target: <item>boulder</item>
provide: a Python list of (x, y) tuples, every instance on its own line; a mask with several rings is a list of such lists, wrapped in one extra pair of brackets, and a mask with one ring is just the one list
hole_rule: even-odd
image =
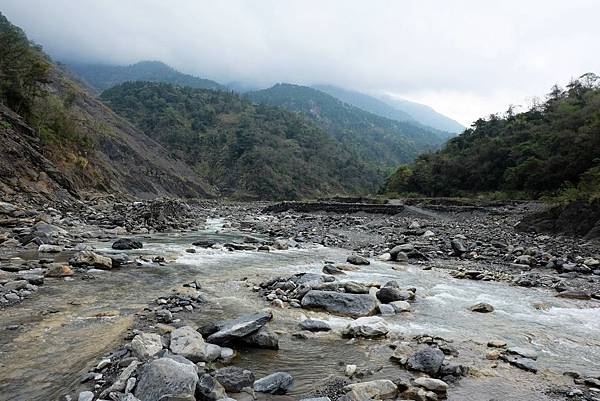
[(57, 278), (70, 276), (74, 275), (72, 269), (67, 265), (63, 265), (59, 263), (53, 263), (49, 264), (44, 274), (47, 277)]
[(390, 302), (390, 304), (394, 309), (396, 313), (409, 312), (411, 311), (411, 305), (406, 301), (400, 300), (398, 301)]
[(434, 347), (428, 347), (413, 354), (407, 361), (406, 365), (408, 369), (426, 373), (431, 376), (437, 375), (443, 363), (445, 357), (443, 352), (439, 349)]
[(247, 344), (260, 348), (273, 349), (279, 349), (279, 336), (268, 328), (267, 326), (263, 326), (257, 331), (249, 335), (242, 338), (242, 341)]
[(420, 377), (415, 379), (414, 383), (418, 386), (437, 393), (446, 393), (448, 388), (448, 384), (441, 380), (433, 378), (425, 377)]
[(141, 249), (143, 248), (143, 244), (139, 241), (133, 239), (127, 238), (122, 238), (115, 241), (112, 245), (112, 249), (119, 250), (124, 250)]
[(310, 319), (306, 319), (302, 321), (299, 324), (300, 329), (309, 331), (314, 332), (325, 331), (329, 331), (332, 329), (331, 328), (327, 322), (320, 320)]
[(301, 303), (303, 308), (312, 308), (323, 309), (328, 312), (340, 315), (355, 317), (368, 316), (375, 314), (378, 309), (378, 305), (377, 301), (367, 294), (351, 294), (329, 291), (311, 290), (303, 297)]
[(216, 357), (216, 358), (209, 358), (209, 353), (205, 342), (201, 334), (188, 325), (175, 329), (171, 334), (170, 350), (175, 354), (180, 355), (194, 362), (199, 362), (203, 361), (205, 362), (216, 359), (220, 355), (220, 348)]
[(163, 401), (167, 400), (188, 401), (196, 401), (195, 397), (196, 385), (198, 381), (197, 369), (193, 363), (182, 363), (170, 358), (160, 358), (145, 364), (138, 376), (138, 383), (135, 390), (134, 395), (141, 400), (146, 401)]
[(485, 303), (478, 303), (470, 307), (470, 310), (474, 312), (483, 313), (490, 313), (494, 311), (494, 309), (492, 305)]
[(77, 253), (74, 257), (70, 259), (69, 263), (74, 266), (79, 267), (93, 267), (99, 269), (108, 270), (112, 269), (112, 260), (108, 257), (102, 256), (95, 253), (91, 251), (84, 251)]
[(196, 385), (196, 394), (200, 400), (209, 401), (213, 401), (225, 399), (227, 396), (225, 389), (220, 382), (208, 374), (202, 374), (199, 378)]
[(366, 286), (360, 283), (349, 281), (350, 282), (345, 282), (343, 285), (346, 293), (357, 294), (368, 294), (369, 292), (369, 287)]
[(228, 392), (237, 393), (241, 392), (244, 387), (252, 387), (256, 377), (252, 371), (233, 366), (220, 368), (216, 371), (214, 377), (224, 388)]
[(455, 255), (459, 256), (467, 252), (468, 250), (467, 246), (465, 244), (463, 239), (461, 238), (455, 238), (451, 240), (451, 246), (453, 250)]
[(208, 342), (221, 345), (236, 341), (257, 331), (265, 325), (272, 318), (272, 314), (269, 310), (268, 312), (261, 312), (250, 315), (245, 315), (234, 319), (222, 321), (215, 324), (217, 331), (210, 335), (207, 339)]
[(285, 372), (276, 372), (260, 379), (255, 381), (253, 387), (255, 391), (264, 393), (277, 394), (285, 394), (292, 386), (294, 381), (293, 377), (289, 374)]
[(383, 303), (390, 303), (396, 301), (405, 301), (411, 298), (409, 293), (408, 295), (408, 291), (403, 291), (397, 288), (389, 287), (383, 287), (377, 291), (376, 296), (379, 301)]
[(342, 332), (343, 335), (349, 337), (356, 337), (375, 338), (385, 336), (389, 331), (388, 326), (382, 318), (375, 316), (370, 317), (361, 317), (349, 323)]
[(379, 400), (394, 399), (398, 391), (398, 387), (390, 380), (374, 380), (369, 382), (355, 383), (351, 384), (344, 387), (344, 390), (348, 393), (348, 397), (352, 400), (358, 401), (365, 400)]
[(78, 396), (78, 401), (92, 401), (94, 397), (94, 393), (90, 391), (82, 391), (84, 392), (80, 392)]
[(38, 252), (43, 253), (57, 253), (62, 252), (63, 248), (60, 246), (56, 245), (44, 244), (40, 244), (38, 248)]
[(369, 260), (361, 256), (357, 255), (352, 255), (347, 258), (347, 262), (354, 265), (368, 265), (370, 264)]
[(142, 333), (135, 336), (131, 342), (131, 348), (135, 356), (142, 360), (151, 358), (152, 357), (162, 350), (163, 346), (161, 336), (157, 334), (153, 333)]
[(326, 274), (335, 275), (345, 275), (346, 273), (340, 269), (333, 265), (328, 265), (330, 264), (323, 266), (322, 272)]

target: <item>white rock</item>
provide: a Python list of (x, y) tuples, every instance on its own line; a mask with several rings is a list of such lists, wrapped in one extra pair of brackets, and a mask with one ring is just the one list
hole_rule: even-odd
[(389, 332), (389, 328), (383, 319), (376, 316), (370, 317), (363, 317), (356, 319), (347, 325), (345, 329), (341, 332), (345, 335), (352, 337), (362, 337), (371, 338), (385, 336)]
[(441, 380), (427, 377), (420, 377), (415, 380), (415, 384), (420, 387), (433, 391), (437, 393), (443, 392), (444, 394), (448, 388), (448, 384)]
[(157, 334), (153, 333), (141, 333), (134, 337), (131, 343), (131, 347), (134, 355), (141, 359), (146, 359), (150, 358), (155, 355), (162, 350), (163, 346), (161, 337)]

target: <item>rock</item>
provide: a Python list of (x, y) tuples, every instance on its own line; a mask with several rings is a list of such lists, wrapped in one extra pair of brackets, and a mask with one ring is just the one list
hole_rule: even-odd
[(221, 400), (227, 397), (226, 391), (224, 387), (214, 378), (208, 374), (204, 374), (199, 377), (196, 386), (196, 394), (198, 394), (199, 398), (206, 401), (212, 401)]
[(351, 364), (345, 366), (345, 376), (350, 377), (351, 377), (356, 373), (357, 369), (357, 365)]
[(403, 301), (401, 300), (399, 301), (395, 301), (390, 303), (390, 304), (394, 309), (396, 313), (409, 312), (411, 311), (411, 306), (407, 301)]
[(263, 326), (257, 331), (249, 335), (242, 338), (242, 340), (244, 343), (252, 345), (259, 348), (274, 349), (279, 349), (279, 339), (278, 335), (265, 326)]
[[(140, 364), (140, 362), (136, 360), (132, 360), (129, 364), (119, 375), (113, 384), (105, 390), (100, 394), (99, 398), (104, 398), (112, 392), (121, 392), (125, 391), (126, 393), (131, 391), (135, 384), (136, 380), (132, 375)], [(129, 390), (127, 389), (129, 386)]]
[(300, 329), (309, 331), (314, 332), (325, 331), (329, 331), (332, 329), (331, 328), (328, 323), (324, 321), (311, 319), (306, 319), (302, 321), (299, 324)]
[(230, 367), (226, 367), (219, 369), (215, 372), (215, 379), (224, 387), (226, 391), (236, 393), (241, 392), (244, 387), (252, 387), (255, 380), (255, 376), (252, 371), (232, 366)]
[(94, 393), (90, 391), (82, 391), (84, 392), (80, 392), (78, 396), (78, 401), (92, 401), (94, 397)]
[(345, 275), (346, 273), (340, 269), (332, 265), (325, 265), (322, 270), (323, 273), (333, 275)]
[(193, 362), (207, 362), (215, 359), (220, 356), (220, 347), (217, 356), (214, 358), (209, 358), (207, 347), (201, 334), (188, 325), (175, 329), (171, 334), (170, 350), (175, 354), (180, 355)]
[(379, 307), (379, 311), (381, 315), (393, 315), (396, 313), (394, 307), (389, 304), (381, 304), (377, 307)]
[(253, 387), (255, 391), (264, 393), (277, 394), (285, 394), (292, 386), (294, 381), (293, 377), (289, 374), (285, 372), (276, 372), (260, 379), (255, 381)]
[(352, 264), (355, 265), (368, 265), (371, 263), (367, 259), (361, 256), (357, 255), (352, 255), (347, 258), (347, 262)]
[(57, 278), (70, 276), (74, 275), (72, 270), (68, 265), (64, 265), (52, 263), (49, 266), (45, 272), (45, 276), (48, 277)]
[(533, 373), (537, 373), (537, 367), (536, 363), (532, 359), (520, 357), (515, 355), (510, 355), (504, 354), (500, 356), (502, 359), (510, 364), (523, 370), (528, 371)]
[(157, 334), (151, 333), (142, 333), (135, 336), (131, 342), (131, 347), (134, 354), (136, 356), (140, 359), (144, 360), (152, 357), (162, 350), (163, 346), (161, 336)]
[(494, 309), (492, 305), (485, 303), (478, 303), (470, 307), (470, 310), (474, 312), (483, 313), (490, 313), (494, 311)]
[(255, 314), (242, 316), (235, 319), (222, 321), (216, 324), (218, 330), (207, 338), (207, 341), (213, 343), (221, 345), (236, 341), (257, 331), (267, 323), (272, 317), (272, 313), (270, 312), (260, 312)]
[(164, 323), (171, 323), (173, 320), (173, 316), (172, 312), (167, 309), (159, 309), (156, 313), (157, 320), (158, 320)]
[(448, 384), (441, 380), (432, 378), (424, 377), (420, 377), (415, 379), (414, 383), (418, 386), (437, 393), (446, 393), (448, 388)]
[(408, 369), (426, 373), (431, 376), (436, 376), (442, 366), (445, 357), (443, 352), (439, 349), (434, 347), (429, 347), (417, 352), (408, 359), (406, 365)]
[(122, 238), (115, 241), (112, 245), (112, 249), (119, 250), (124, 250), (141, 249), (143, 248), (143, 244), (139, 241), (133, 239), (127, 238)]
[(93, 267), (98, 269), (109, 270), (112, 268), (112, 261), (109, 257), (105, 257), (97, 254), (91, 251), (82, 251), (75, 255), (74, 257), (70, 259), (69, 263), (74, 266), (79, 267)]
[(488, 347), (497, 348), (502, 348), (507, 346), (506, 342), (502, 340), (489, 340), (487, 344)]
[(349, 323), (342, 332), (343, 336), (354, 337), (358, 337), (373, 338), (385, 336), (389, 332), (389, 328), (383, 319), (374, 315), (373, 317), (361, 317)]
[(512, 347), (507, 349), (508, 353), (517, 355), (534, 360), (536, 360), (538, 356), (538, 354), (535, 350), (519, 347)]
[(579, 290), (567, 290), (557, 294), (556, 297), (570, 299), (586, 300), (590, 300), (591, 298), (591, 294), (585, 291)]
[(304, 308), (312, 308), (323, 309), (331, 313), (354, 317), (368, 316), (376, 313), (378, 309), (377, 301), (367, 294), (348, 294), (329, 291), (311, 290), (303, 297), (301, 303)]
[(344, 387), (344, 390), (347, 391), (350, 399), (355, 401), (368, 400), (372, 399), (375, 400), (379, 400), (394, 399), (397, 394), (398, 390), (397, 386), (390, 380), (374, 380), (369, 382), (355, 383), (351, 384)]
[(398, 262), (408, 261), (408, 258), (407, 253), (409, 253), (415, 250), (414, 245), (410, 244), (402, 244), (394, 247), (390, 250), (390, 256), (392, 261), (400, 261)]
[(406, 291), (402, 291), (397, 288), (383, 286), (378, 292), (377, 290), (376, 296), (379, 301), (383, 303), (390, 303), (396, 301), (405, 301), (411, 297)]
[(63, 251), (63, 247), (56, 245), (44, 244), (40, 244), (38, 248), (38, 252), (43, 253), (59, 253)]
[(368, 294), (370, 289), (366, 286), (360, 283), (350, 281), (344, 283), (344, 289), (346, 293), (357, 294)]
[(463, 239), (459, 238), (455, 238), (451, 240), (451, 246), (453, 250), (455, 255), (459, 256), (467, 252), (468, 250), (467, 246), (465, 244)]
[(289, 246), (288, 247), (288, 243), (286, 240), (278, 239), (273, 242), (272, 247), (277, 250), (287, 250)]
[(182, 363), (170, 358), (160, 358), (145, 364), (138, 376), (138, 383), (134, 393), (137, 398), (144, 401), (162, 401), (166, 400), (189, 401), (196, 401), (195, 397), (196, 385), (198, 381), (197, 369), (194, 364)]

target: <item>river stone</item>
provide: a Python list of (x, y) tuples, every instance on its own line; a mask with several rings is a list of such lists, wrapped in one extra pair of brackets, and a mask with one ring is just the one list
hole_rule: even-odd
[[(184, 326), (179, 328), (178, 328), (171, 333), (170, 349), (175, 354), (180, 355), (194, 362), (208, 361), (212, 360), (209, 357), (207, 350), (207, 346), (203, 339), (202, 335), (189, 326)], [(220, 355), (220, 348), (215, 359)]]
[(332, 265), (325, 265), (322, 270), (323, 273), (333, 275), (345, 275), (346, 273), (340, 269)]
[(370, 317), (361, 317), (349, 323), (342, 332), (343, 336), (354, 337), (358, 337), (373, 338), (385, 336), (389, 332), (389, 328), (383, 319), (376, 316)]
[(413, 354), (407, 361), (406, 366), (411, 370), (423, 372), (433, 376), (437, 375), (443, 363), (445, 357), (443, 352), (439, 349), (434, 347), (428, 347)]
[(383, 286), (378, 292), (377, 290), (376, 296), (379, 301), (383, 303), (390, 303), (396, 301), (404, 301), (408, 299), (408, 295), (405, 290), (404, 292), (396, 288), (391, 287), (387, 287)]
[(538, 354), (535, 350), (519, 347), (512, 347), (507, 349), (508, 354), (509, 353), (514, 354), (527, 358), (531, 359), (536, 360), (538, 356)]
[(127, 238), (122, 238), (115, 241), (112, 245), (112, 249), (119, 250), (124, 250), (139, 249), (143, 248), (143, 244), (139, 241), (133, 239)]
[(347, 316), (356, 317), (367, 316), (375, 314), (378, 309), (378, 305), (377, 301), (367, 294), (351, 294), (328, 291), (311, 290), (303, 297), (301, 303), (304, 308), (312, 308), (323, 309), (331, 313)]
[(510, 364), (523, 370), (528, 371), (533, 373), (537, 373), (537, 366), (535, 361), (531, 359), (522, 357), (515, 355), (510, 355), (504, 354), (500, 356), (502, 359)]
[(56, 245), (44, 244), (40, 244), (38, 248), (38, 252), (43, 253), (57, 253), (62, 252), (63, 248), (60, 246)]
[(357, 255), (352, 255), (347, 258), (347, 262), (351, 264), (358, 265), (368, 265), (370, 264), (369, 260), (361, 256)]
[(294, 381), (293, 377), (289, 374), (285, 372), (276, 372), (260, 379), (255, 381), (253, 387), (255, 391), (264, 393), (277, 394), (285, 394), (292, 386)]
[(233, 366), (225, 367), (217, 370), (214, 377), (225, 389), (227, 392), (240, 393), (244, 387), (252, 387), (256, 377), (252, 371)]
[(198, 381), (197, 368), (192, 364), (182, 363), (170, 358), (159, 358), (144, 365), (141, 372), (138, 375), (138, 383), (135, 390), (134, 395), (141, 400), (146, 401), (164, 401), (168, 400), (187, 401), (196, 401), (195, 397), (196, 385)]
[(490, 313), (494, 311), (494, 307), (492, 305), (485, 303), (478, 303), (470, 307), (470, 310), (474, 312), (483, 313)]
[(108, 257), (102, 256), (95, 253), (91, 251), (82, 251), (77, 254), (72, 258), (70, 259), (69, 263), (74, 266), (89, 267), (93, 267), (98, 269), (109, 270), (112, 268), (112, 260)]
[(360, 283), (349, 281), (351, 282), (346, 282), (342, 285), (344, 285), (344, 289), (346, 293), (357, 294), (368, 294), (369, 292), (369, 287), (366, 286)]
[(451, 240), (451, 246), (455, 254), (455, 255), (459, 256), (468, 251), (468, 249), (463, 240), (463, 239), (459, 238), (455, 238)]
[(306, 319), (302, 321), (299, 324), (300, 329), (314, 332), (325, 331), (329, 331), (332, 329), (331, 328), (327, 322), (319, 320), (311, 319)]
[(48, 267), (44, 274), (47, 277), (57, 278), (70, 276), (74, 275), (72, 269), (67, 265), (63, 265), (59, 263), (50, 263)]
[(414, 383), (418, 386), (437, 393), (443, 393), (447, 392), (448, 387), (447, 383), (441, 380), (427, 377), (420, 377), (415, 379)]
[(374, 380), (369, 382), (356, 383), (345, 386), (344, 390), (348, 392), (348, 397), (352, 400), (358, 401), (371, 399), (376, 400), (394, 399), (399, 388), (390, 380)]
[(225, 389), (217, 380), (208, 374), (204, 374), (199, 377), (196, 386), (196, 393), (198, 393), (200, 397), (199, 398), (206, 401), (214, 401), (223, 399), (227, 397)]
[(267, 326), (263, 326), (257, 331), (249, 335), (242, 338), (243, 342), (260, 348), (273, 349), (279, 349), (279, 336), (268, 328)]
[(157, 334), (153, 333), (142, 333), (135, 336), (131, 342), (131, 347), (134, 355), (141, 359), (146, 359), (150, 358), (155, 355), (162, 350), (163, 346), (161, 336)]
[(94, 393), (90, 391), (82, 391), (84, 392), (80, 392), (78, 396), (78, 401), (92, 401), (94, 397)]
[(394, 309), (396, 313), (409, 312), (411, 311), (411, 305), (407, 301), (399, 300), (400, 301), (395, 301), (390, 303), (390, 304)]
[(237, 318), (216, 323), (218, 331), (210, 335), (206, 340), (209, 342), (221, 345), (236, 341), (257, 331), (267, 323), (272, 318), (272, 314), (269, 310), (268, 312), (260, 312), (255, 314), (242, 316)]
[(394, 307), (389, 304), (381, 304), (377, 307), (379, 307), (379, 311), (381, 315), (393, 315), (396, 313)]
[(588, 292), (581, 290), (567, 290), (557, 294), (556, 297), (562, 298), (573, 299), (583, 300), (587, 300), (591, 299), (591, 294)]

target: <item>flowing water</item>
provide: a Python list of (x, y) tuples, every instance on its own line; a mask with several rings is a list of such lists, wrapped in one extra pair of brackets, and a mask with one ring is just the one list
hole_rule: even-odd
[[(247, 234), (219, 229), (221, 220), (213, 220), (205, 230), (181, 233), (155, 235), (144, 240), (144, 250), (130, 251), (132, 255), (162, 255), (173, 262), (163, 268), (152, 264), (95, 273), (97, 279), (69, 281), (50, 280), (34, 295), (19, 306), (3, 310), (0, 314), (0, 400), (56, 400), (60, 395), (80, 391), (79, 378), (101, 357), (123, 343), (123, 335), (132, 326), (135, 314), (158, 297), (167, 295), (182, 284), (197, 278), (203, 283), (203, 293), (209, 301), (192, 323), (200, 324), (259, 310), (268, 306), (242, 279), (257, 283), (266, 277), (302, 272), (320, 272), (324, 260), (344, 261), (348, 254), (346, 250), (322, 247), (269, 252), (201, 250), (196, 253), (185, 252), (192, 242), (201, 239), (213, 239), (219, 242), (239, 240)], [(437, 335), (453, 341), (460, 351), (459, 363), (465, 359), (481, 364), (486, 341), (499, 338), (514, 346), (521, 346), (537, 350), (540, 373), (536, 376), (508, 367), (464, 379), (449, 392), (449, 400), (529, 399), (549, 400), (537, 390), (539, 376), (556, 381), (565, 370), (586, 373), (600, 372), (600, 311), (598, 304), (554, 298), (549, 291), (508, 286), (500, 283), (457, 280), (442, 271), (423, 271), (415, 266), (408, 266), (402, 271), (393, 270), (388, 263), (375, 261), (356, 272), (351, 272), (343, 279), (370, 282), (396, 279), (403, 287), (417, 287), (417, 298), (411, 313), (385, 317), (395, 336), (423, 334)], [(287, 371), (296, 377), (292, 395), (298, 396), (306, 393), (331, 375), (339, 375), (346, 363), (382, 368), (373, 378), (403, 375), (403, 371), (388, 361), (390, 351), (385, 340), (369, 341), (365, 340), (349, 344), (334, 332), (303, 340), (290, 336), (303, 315), (327, 319), (334, 328), (342, 328), (350, 319), (304, 310), (275, 310), (272, 328), (288, 333), (281, 336), (280, 350), (243, 350), (234, 364), (252, 369), (258, 377), (276, 371)], [(495, 313), (479, 314), (468, 311), (468, 307), (477, 302), (487, 302), (495, 306)], [(95, 243), (98, 250), (109, 251), (110, 243)], [(8, 325), (23, 325), (18, 330), (7, 330)], [(535, 308), (536, 303), (546, 305), (543, 309)]]

